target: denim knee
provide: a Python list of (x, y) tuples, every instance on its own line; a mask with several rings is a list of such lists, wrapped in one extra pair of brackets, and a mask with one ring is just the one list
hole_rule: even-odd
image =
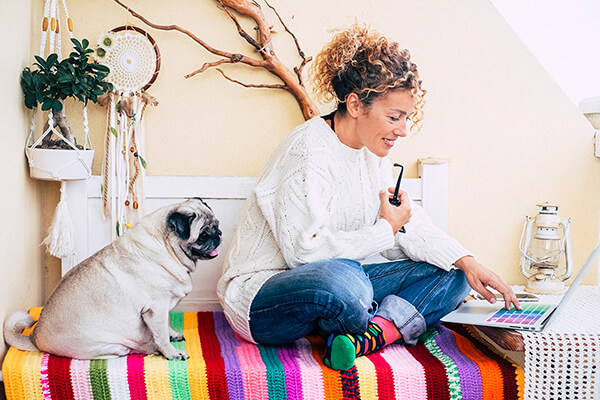
[(371, 282), (359, 263), (353, 260), (339, 259), (325, 261), (320, 276), (324, 278), (323, 289), (327, 291), (339, 312), (334, 319), (322, 319), (319, 323), (320, 328), (326, 333), (336, 332), (355, 333), (362, 333), (366, 330), (369, 321), (374, 313), (373, 290)]

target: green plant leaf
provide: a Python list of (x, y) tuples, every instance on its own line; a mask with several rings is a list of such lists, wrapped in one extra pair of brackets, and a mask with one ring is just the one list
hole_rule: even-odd
[(32, 75), (31, 70), (30, 72), (29, 68), (26, 68), (22, 73), (22, 81), (24, 81), (27, 85), (31, 85), (33, 84)]
[(110, 130), (112, 134), (116, 137), (118, 137), (118, 133), (116, 129), (114, 127), (110, 127)]
[(85, 103), (89, 100), (97, 102), (98, 97), (113, 89), (112, 84), (103, 81), (111, 71), (108, 67), (90, 62), (89, 55), (94, 52), (89, 47), (89, 40), (84, 39), (80, 42), (76, 39), (72, 39), (73, 49), (68, 58), (59, 61), (56, 53), (51, 54), (45, 59), (39, 56), (35, 56), (35, 67), (32, 71), (29, 67), (24, 69), (21, 75), (20, 83), (25, 99), (26, 106), (34, 107), (41, 103), (44, 110), (53, 109), (62, 109), (61, 101), (70, 97), (75, 98)]
[(55, 111), (60, 111), (64, 108), (63, 107), (62, 103), (58, 100), (54, 99), (53, 101), (52, 99), (52, 109), (57, 110)]
[(43, 67), (45, 67), (46, 63), (44, 59), (42, 57), (35, 55), (34, 57), (38, 64), (39, 64)]
[(30, 109), (33, 109), (37, 104), (35, 94), (29, 93), (25, 96), (24, 102), (26, 107)]
[(50, 68), (52, 65), (56, 63), (58, 59), (58, 55), (56, 53), (52, 53), (47, 57), (46, 64), (46, 68)]
[(90, 64), (90, 68), (99, 72), (103, 72), (107, 73), (111, 70), (106, 66), (101, 64), (97, 64), (93, 63), (95, 64)]
[(82, 47), (80, 42), (76, 39), (75, 38), (71, 38), (71, 42), (72, 42), (75, 49), (78, 50), (76, 49), (81, 49), (81, 47)]
[(144, 158), (140, 155), (138, 155), (138, 157), (143, 168), (145, 169), (147, 168), (147, 164)]
[(58, 83), (67, 83), (72, 81), (72, 76), (68, 73), (63, 73), (59, 75), (58, 79)]
[(117, 236), (120, 236), (120, 225), (118, 220), (117, 219), (116, 226), (116, 230)]

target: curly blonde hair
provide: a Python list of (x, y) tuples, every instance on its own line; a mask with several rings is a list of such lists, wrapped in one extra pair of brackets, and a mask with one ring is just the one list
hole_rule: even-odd
[(391, 90), (401, 88), (410, 90), (415, 99), (415, 112), (411, 118), (412, 122), (411, 131), (416, 131), (420, 129), (423, 116), (424, 97), (426, 92), (421, 85), (416, 64), (411, 62), (409, 50), (399, 48), (398, 43), (388, 40), (385, 36), (363, 24), (355, 23), (347, 29), (336, 34), (330, 42), (317, 55), (311, 69), (311, 78), (315, 93), (318, 99), (324, 102), (336, 100), (338, 104), (338, 111), (345, 113), (347, 96), (355, 92), (363, 104), (368, 107), (372, 104), (374, 100)]

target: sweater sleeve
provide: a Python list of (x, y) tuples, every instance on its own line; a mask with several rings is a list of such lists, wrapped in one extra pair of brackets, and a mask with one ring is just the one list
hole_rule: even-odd
[(474, 254), (463, 247), (459, 242), (444, 231), (435, 226), (423, 208), (419, 205), (411, 201), (412, 213), (411, 221), (405, 225), (406, 233), (397, 233), (395, 237), (395, 244), (393, 249), (383, 252), (382, 255), (389, 259), (395, 259), (407, 257), (415, 261), (423, 261), (429, 263), (445, 270), (449, 270), (453, 268), (454, 262), (465, 256)]
[[(395, 242), (391, 225), (385, 220), (375, 220), (354, 227), (339, 218), (339, 204), (335, 204), (335, 180), (340, 178), (330, 151), (325, 148), (320, 154), (317, 149), (311, 149), (308, 155), (303, 151), (288, 151), (262, 180), (256, 187), (257, 202), (268, 223), (286, 263), (290, 268), (314, 261), (335, 258), (363, 259), (391, 248)], [(353, 198), (354, 204), (360, 204), (359, 199)], [(348, 196), (356, 195), (350, 189)]]
[[(445, 270), (449, 270), (453, 268), (454, 262), (465, 256), (473, 254), (462, 246), (457, 240), (452, 237), (446, 232), (434, 225), (430, 217), (422, 207), (411, 200), (411, 208), (412, 212), (411, 219), (405, 226), (406, 233), (399, 232), (395, 236), (395, 243), (392, 249), (382, 252), (383, 257), (393, 260), (407, 257), (414, 261), (421, 261), (429, 263)], [(392, 186), (391, 173), (391, 167), (388, 160), (381, 164), (384, 171), (381, 173), (388, 182), (388, 186)]]

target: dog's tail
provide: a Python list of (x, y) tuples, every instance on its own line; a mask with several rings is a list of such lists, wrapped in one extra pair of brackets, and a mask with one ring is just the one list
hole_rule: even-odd
[(4, 339), (9, 345), (22, 350), (31, 351), (40, 351), (34, 344), (29, 336), (22, 335), (23, 330), (30, 328), (34, 325), (35, 321), (28, 313), (22, 312), (15, 312), (4, 321)]

